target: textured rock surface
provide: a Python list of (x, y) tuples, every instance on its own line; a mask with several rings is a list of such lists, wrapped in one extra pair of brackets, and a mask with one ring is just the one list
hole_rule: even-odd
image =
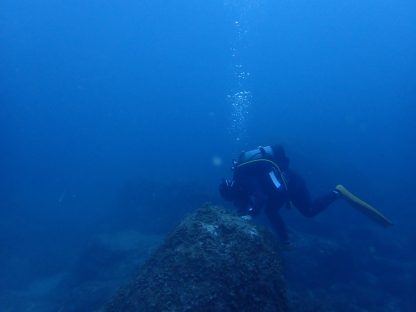
[(183, 221), (166, 239), (159, 249), (154, 252), (129, 285), (121, 289), (106, 308), (106, 311), (210, 311), (287, 311), (286, 288), (281, 272), (279, 253), (274, 244), (274, 240), (265, 232), (248, 222), (217, 207), (206, 206), (199, 209)]

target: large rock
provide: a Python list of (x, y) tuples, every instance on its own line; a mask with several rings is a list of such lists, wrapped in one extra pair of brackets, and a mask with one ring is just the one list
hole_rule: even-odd
[(281, 269), (279, 252), (275, 245), (274, 240), (269, 234), (250, 223), (217, 207), (206, 206), (199, 209), (183, 221), (166, 239), (147, 261), (129, 285), (121, 289), (105, 309), (109, 312), (122, 311), (236, 311), (287, 311), (286, 289)]

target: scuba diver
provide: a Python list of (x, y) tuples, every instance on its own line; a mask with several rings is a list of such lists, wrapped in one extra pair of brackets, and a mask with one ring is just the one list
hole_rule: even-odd
[(339, 198), (346, 198), (350, 203), (375, 221), (386, 227), (394, 224), (376, 209), (354, 195), (341, 185), (337, 185), (333, 190), (322, 196), (312, 200), (303, 178), (289, 167), (289, 159), (281, 145), (275, 145), (262, 147), (246, 152), (241, 153), (238, 160), (233, 160), (233, 179), (223, 179), (219, 187), (220, 194), (227, 201), (232, 201), (238, 212), (242, 217), (247, 218), (258, 215), (263, 210), (284, 245), (290, 245), (287, 229), (279, 213), (280, 208), (284, 206), (290, 207), (294, 206), (306, 217), (313, 217), (325, 210), (331, 204)]

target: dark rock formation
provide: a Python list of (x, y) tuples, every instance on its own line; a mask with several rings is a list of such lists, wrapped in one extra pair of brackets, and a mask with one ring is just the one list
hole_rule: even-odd
[(131, 282), (117, 294), (106, 308), (107, 312), (124, 311), (249, 311), (287, 311), (286, 292), (285, 284), (281, 273), (280, 258), (273, 239), (269, 234), (248, 222), (217, 207), (207, 206), (199, 209), (183, 221), (167, 238), (160, 248), (155, 251)]

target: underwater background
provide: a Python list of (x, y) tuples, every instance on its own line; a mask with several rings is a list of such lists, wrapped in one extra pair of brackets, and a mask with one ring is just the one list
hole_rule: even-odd
[[(132, 1), (52, 1), (2, 0), (0, 7), (0, 311), (83, 311), (92, 311), (107, 301), (113, 288), (118, 287), (128, 276), (103, 274), (121, 260), (101, 246), (140, 245), (144, 251), (142, 257), (189, 212), (208, 201), (228, 206), (216, 192), (221, 177), (230, 176), (231, 161), (240, 151), (277, 143), (283, 144), (294, 168), (303, 175), (313, 196), (323, 195), (340, 182), (395, 221), (393, 228), (383, 229), (344, 203), (338, 202), (314, 219), (305, 219), (297, 211), (283, 210), (282, 214), (299, 248), (286, 256), (288, 286), (297, 294), (314, 302), (320, 311), (415, 311), (416, 267), (415, 131), (416, 101), (416, 2), (410, 0), (294, 1), (253, 0), (173, 1), (150, 0)], [(99, 281), (113, 285), (105, 291)]]

